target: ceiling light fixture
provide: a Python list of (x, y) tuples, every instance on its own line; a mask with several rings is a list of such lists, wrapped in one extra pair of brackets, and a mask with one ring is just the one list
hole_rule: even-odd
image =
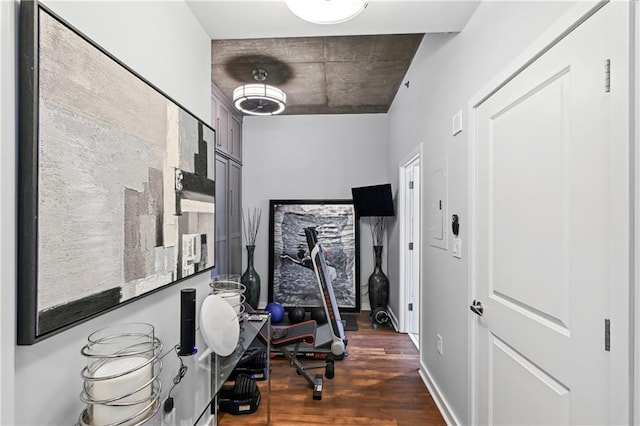
[(286, 0), (286, 4), (293, 13), (300, 18), (306, 21), (317, 24), (336, 24), (344, 22), (354, 18), (362, 12), (367, 6), (368, 2), (364, 0)]
[[(286, 106), (286, 94), (279, 88), (262, 83), (252, 83), (243, 85), (236, 88), (233, 93), (233, 102), (235, 107), (242, 112), (251, 115), (275, 115), (283, 112)], [(261, 82), (265, 81), (268, 74), (264, 69), (257, 69), (252, 71), (254, 80)]]

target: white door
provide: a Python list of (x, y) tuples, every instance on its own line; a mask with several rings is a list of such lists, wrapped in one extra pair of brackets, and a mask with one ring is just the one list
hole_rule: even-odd
[[(475, 244), (472, 283), (478, 303), (475, 318), (475, 417), (477, 424), (555, 424), (610, 424), (616, 416), (610, 392), (618, 385), (612, 378), (612, 354), (605, 349), (605, 320), (611, 318), (611, 302), (615, 289), (624, 288), (628, 255), (628, 178), (628, 138), (612, 136), (617, 118), (630, 114), (624, 107), (611, 115), (611, 106), (627, 89), (624, 81), (612, 82), (609, 93), (605, 87), (606, 58), (612, 66), (625, 64), (609, 47), (627, 44), (623, 31), (619, 33), (610, 22), (625, 24), (625, 7), (606, 5), (475, 108), (474, 211)], [(627, 339), (622, 332), (618, 341)]]
[(403, 272), (405, 287), (405, 296), (406, 322), (404, 331), (414, 335), (414, 342), (418, 342), (419, 327), (420, 275), (420, 249), (421, 245), (420, 236), (420, 159), (419, 154), (403, 166), (404, 179), (403, 216), (403, 224), (405, 247)]

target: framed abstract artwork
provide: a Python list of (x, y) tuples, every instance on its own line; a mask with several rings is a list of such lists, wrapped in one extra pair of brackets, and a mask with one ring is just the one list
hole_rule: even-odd
[(332, 279), (332, 283), (338, 307), (345, 312), (359, 312), (360, 306), (358, 227), (352, 200), (271, 200), (269, 220), (269, 301), (276, 301), (282, 304), (285, 308), (300, 307), (307, 309), (322, 305), (321, 296), (313, 269), (303, 266), (305, 257), (310, 255), (304, 232), (304, 227), (315, 227), (318, 234), (318, 240), (323, 246)]
[(18, 272), (18, 344), (31, 344), (128, 302), (214, 267), (215, 155), (215, 133), (213, 129), (38, 2), (22, 1), (21, 5), (20, 50)]

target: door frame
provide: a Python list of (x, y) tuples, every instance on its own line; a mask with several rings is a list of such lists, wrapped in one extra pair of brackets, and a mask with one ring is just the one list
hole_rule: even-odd
[[(636, 1), (631, 3), (631, 12), (633, 21), (632, 30), (632, 50), (634, 57), (632, 61), (632, 75), (636, 75), (632, 85), (634, 96), (631, 114), (636, 119), (631, 124), (634, 128), (634, 140), (632, 154), (632, 171), (635, 201), (633, 201), (634, 211), (632, 218), (634, 222), (634, 241), (631, 253), (636, 260), (633, 266), (633, 290), (636, 298), (632, 299), (634, 324), (640, 324), (640, 274), (636, 271), (640, 271), (640, 260), (638, 256), (640, 252), (640, 178), (636, 165), (640, 164), (640, 118), (638, 114), (640, 108), (640, 7)], [(630, 423), (635, 424), (640, 423), (640, 376), (640, 360), (638, 356), (640, 352), (640, 325), (631, 330), (635, 339), (632, 348), (632, 354), (634, 361), (632, 368), (631, 375), (634, 379), (631, 398), (635, 402), (633, 407), (633, 416)]]
[[(605, 0), (596, 3), (588, 2), (580, 2), (571, 8), (542, 34), (512, 62), (498, 73), (495, 77), (468, 101), (467, 108), (469, 134), (468, 155), (468, 189), (469, 231), (468, 304), (476, 298), (476, 279), (475, 270), (477, 265), (476, 222), (476, 168), (475, 159), (476, 129), (475, 111), (482, 103), (505, 85), (512, 79), (609, 2)], [(640, 404), (634, 396), (640, 394), (640, 379), (634, 378), (640, 370), (640, 361), (635, 359), (635, 354), (640, 353), (640, 327), (635, 327), (633, 320), (640, 321), (640, 314), (635, 306), (640, 306), (640, 280), (636, 277), (635, 268), (640, 266), (640, 262), (630, 258), (630, 278), (627, 295), (621, 295), (632, 301), (625, 307), (629, 323), (620, 325), (622, 329), (619, 333), (622, 339), (635, 339), (627, 344), (628, 352), (622, 350), (617, 353), (612, 352), (612, 365), (617, 360), (623, 369), (627, 363), (627, 370), (631, 375), (626, 404), (629, 408), (627, 420), (632, 423), (637, 423), (640, 418)], [(476, 338), (478, 323), (476, 317), (468, 311), (468, 368), (470, 424), (477, 424), (477, 395), (476, 366), (477, 346)], [(640, 191), (640, 180), (636, 175), (636, 164), (640, 164), (640, 155), (639, 150), (631, 150), (630, 171), (636, 185), (631, 187), (629, 198), (631, 211), (629, 229), (636, 233), (630, 240), (630, 256), (640, 252), (640, 231), (633, 225), (636, 220), (640, 221), (640, 212), (634, 206), (639, 207)], [(630, 107), (630, 126), (635, 125), (635, 139), (640, 143), (639, 119), (634, 117), (633, 98)], [(635, 77), (635, 104), (640, 108), (638, 91), (640, 87), (640, 77)], [(631, 9), (636, 25), (640, 25), (639, 11)], [(640, 46), (635, 46), (634, 51), (640, 57)], [(631, 147), (633, 148), (633, 136), (629, 134)], [(640, 69), (637, 57), (634, 64)], [(614, 387), (611, 392), (617, 395)], [(617, 301), (620, 297), (611, 297)]]
[[(421, 243), (424, 241), (423, 228), (423, 179), (424, 174), (422, 165), (423, 159), (423, 144), (419, 143), (414, 149), (399, 162), (399, 181), (398, 200), (397, 204), (398, 208), (399, 226), (399, 287), (399, 305), (398, 332), (408, 332), (407, 321), (408, 323), (407, 315), (406, 272), (404, 266), (406, 262), (405, 253), (405, 249), (409, 243), (406, 238), (405, 207), (405, 193), (408, 183), (405, 178), (405, 168), (417, 158), (420, 160), (421, 169), (418, 195), (419, 199), (419, 209), (421, 213), (417, 218), (419, 229), (418, 233)], [(420, 299), (422, 293), (420, 291), (418, 295), (418, 321), (420, 326), (422, 319), (422, 302)], [(419, 283), (422, 283), (423, 275), (423, 265), (422, 256), (419, 257), (418, 268)], [(421, 342), (418, 347), (422, 347)]]

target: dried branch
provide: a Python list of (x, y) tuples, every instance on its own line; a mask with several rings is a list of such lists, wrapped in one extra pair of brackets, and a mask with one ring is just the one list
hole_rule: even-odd
[(372, 216), (374, 217), (369, 217), (369, 221), (371, 230), (372, 238), (374, 245), (379, 246), (383, 245), (384, 241), (383, 239), (386, 226), (385, 220), (385, 216)]
[(245, 219), (245, 213), (243, 208), (242, 222), (243, 230), (245, 241), (247, 245), (255, 245), (260, 224), (262, 210), (258, 208), (249, 209), (246, 213), (246, 222)]

